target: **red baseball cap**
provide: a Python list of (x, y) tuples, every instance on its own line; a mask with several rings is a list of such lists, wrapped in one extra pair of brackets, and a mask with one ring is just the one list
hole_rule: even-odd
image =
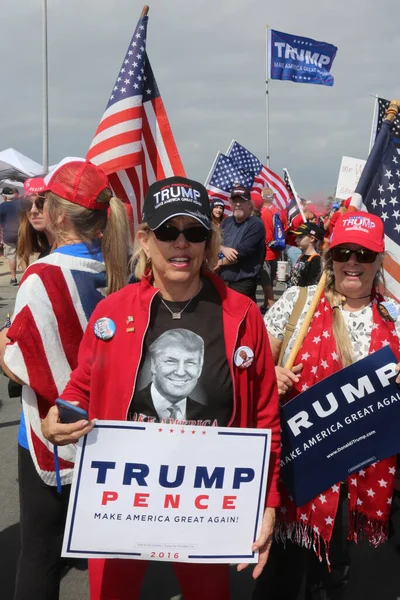
[(378, 216), (367, 212), (358, 211), (356, 212), (350, 212), (340, 216), (335, 224), (332, 235), (330, 244), (330, 248), (347, 243), (353, 243), (375, 252), (384, 252), (384, 223)]
[(24, 185), (24, 192), (25, 196), (35, 195), (44, 192), (45, 188), (44, 178), (40, 177), (36, 177), (34, 178), (29, 178), (25, 180)]
[(33, 191), (29, 193), (41, 193), (49, 191), (62, 198), (89, 209), (94, 209), (103, 210), (108, 209), (110, 203), (106, 202), (102, 203), (96, 202), (98, 195), (105, 189), (110, 189), (111, 192), (107, 176), (104, 171), (89, 161), (83, 159), (73, 158), (65, 158), (47, 175), (43, 178), (34, 178), (30, 179), (26, 187)]
[(260, 193), (258, 192), (251, 191), (250, 196), (253, 206), (258, 210), (260, 210), (262, 207), (264, 203), (263, 199)]

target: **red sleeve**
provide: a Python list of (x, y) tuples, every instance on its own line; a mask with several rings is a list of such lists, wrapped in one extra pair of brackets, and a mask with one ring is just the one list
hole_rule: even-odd
[(329, 235), (333, 234), (332, 233), (336, 222), (341, 215), (340, 211), (336, 211), (332, 216), (329, 223), (328, 228)]
[(278, 487), (280, 464), (280, 444), (281, 446), (279, 403), (275, 367), (266, 329), (262, 318), (256, 305), (252, 304), (249, 310), (249, 315), (257, 332), (257, 340), (254, 353), (256, 361), (256, 374), (254, 386), (254, 392), (257, 428), (270, 428), (272, 433), (271, 444), (271, 450), (267, 489), (266, 502), (266, 507), (278, 507), (280, 503), (280, 497)]
[(294, 217), (292, 221), (292, 223), (290, 229), (293, 230), (297, 229), (304, 221), (302, 216), (300, 212), (299, 214)]

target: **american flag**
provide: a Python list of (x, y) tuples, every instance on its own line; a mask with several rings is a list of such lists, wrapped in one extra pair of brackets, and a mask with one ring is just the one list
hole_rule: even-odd
[[(50, 408), (61, 394), (69, 379), (71, 371), (77, 366), (78, 349), (90, 316), (98, 302), (104, 298), (105, 266), (101, 261), (54, 253), (33, 263), (25, 272), (20, 284), (11, 326), (6, 335), (11, 341), (6, 348), (5, 361), (13, 373), (23, 381), (22, 401), (30, 450), (36, 469), (45, 483), (56, 486), (53, 447), (44, 437), (41, 430), (41, 420), (45, 418)], [(62, 484), (71, 483), (75, 450), (72, 445), (59, 447), (59, 458)]]
[(140, 223), (144, 196), (150, 184), (157, 180), (174, 175), (185, 175), (184, 170), (161, 97), (146, 53), (146, 41), (148, 16), (141, 16), (127, 51), (104, 113), (96, 132), (86, 158), (104, 169), (108, 176), (115, 195), (125, 202), (130, 202), (133, 209), (134, 225)]
[(300, 209), (297, 201), (295, 197), (295, 190), (293, 191), (290, 178), (287, 169), (283, 169), (284, 177), (284, 182), (288, 191), (290, 195), (291, 199), (287, 207), (288, 228), (290, 228), (293, 220), (300, 213)]
[(376, 214), (384, 221), (385, 237), (385, 247), (387, 254), (384, 261), (385, 280), (387, 289), (396, 299), (400, 300), (400, 169), (400, 157), (393, 140), (391, 123), (384, 121), (374, 146), (369, 156), (354, 194), (359, 194), (368, 212)]
[(219, 152), (216, 158), (206, 181), (205, 186), (211, 199), (218, 198), (224, 201), (225, 205), (225, 215), (230, 216), (232, 213), (229, 201), (232, 189), (235, 184), (240, 184), (249, 189), (253, 187), (254, 176), (240, 169), (232, 159)]
[[(390, 104), (390, 101), (377, 97), (376, 100), (373, 128), (373, 133), (371, 141), (371, 148), (375, 141), (377, 136), (382, 126), (383, 121), (387, 110)], [(392, 132), (393, 130), (393, 140), (395, 145), (400, 153), (400, 116), (394, 118)]]
[(241, 145), (233, 140), (227, 152), (227, 156), (233, 160), (239, 168), (248, 173), (253, 175), (254, 181), (252, 187), (253, 191), (260, 191), (265, 187), (269, 187), (274, 190), (275, 196), (274, 204), (281, 210), (285, 210), (290, 201), (291, 197), (285, 184), (280, 177), (260, 162), (255, 155)]

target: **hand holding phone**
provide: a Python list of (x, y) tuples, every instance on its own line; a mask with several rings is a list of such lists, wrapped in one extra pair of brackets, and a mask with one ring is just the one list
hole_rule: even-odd
[(74, 423), (83, 420), (88, 420), (88, 413), (83, 409), (75, 405), (58, 398), (56, 401), (56, 405), (58, 409), (60, 421), (66, 424)]

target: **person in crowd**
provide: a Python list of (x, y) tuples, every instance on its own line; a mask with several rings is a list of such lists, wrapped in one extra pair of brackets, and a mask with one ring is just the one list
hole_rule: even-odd
[(265, 231), (262, 221), (256, 217), (252, 216), (252, 207), (249, 190), (240, 185), (233, 188), (230, 200), (233, 215), (224, 219), (221, 228), (223, 242), (218, 263), (219, 273), (227, 286), (247, 296), (255, 302), (257, 284), (259, 279), (265, 250)]
[[(48, 214), (44, 217), (43, 210), (45, 198), (43, 193), (39, 194), (35, 188), (43, 189), (44, 183), (43, 179), (37, 178), (33, 179), (31, 178), (24, 181), (24, 190), (25, 196), (21, 201), (22, 210), (18, 232), (17, 257), (20, 267), (26, 269), (33, 257), (42, 258), (48, 255), (54, 240), (54, 235)], [(9, 398), (21, 397), (22, 391), (22, 386), (14, 381), (9, 379), (8, 386)]]
[(304, 210), (302, 215), (301, 213), (297, 214), (287, 226), (285, 231), (286, 235), (286, 251), (288, 260), (291, 265), (291, 269), (294, 266), (301, 254), (301, 251), (296, 242), (296, 236), (293, 235), (293, 231), (297, 229), (302, 223), (307, 222), (316, 223), (316, 214), (308, 210)]
[(274, 190), (266, 186), (262, 191), (263, 207), (261, 211), (261, 218), (264, 224), (265, 230), (265, 236), (266, 252), (262, 270), (260, 283), (262, 287), (264, 295), (264, 302), (260, 309), (263, 315), (274, 303), (274, 296), (273, 287), (277, 271), (277, 262), (281, 254), (281, 250), (272, 247), (275, 238), (274, 233), (274, 216), (279, 214), (284, 231), (287, 227), (286, 216), (282, 211), (281, 213), (274, 204), (275, 194)]
[[(127, 414), (152, 421), (155, 416), (149, 402), (147, 408), (141, 403), (139, 414), (136, 406), (142, 390), (154, 379), (154, 354), (166, 352), (167, 336), (184, 336), (187, 346), (185, 352), (177, 353), (181, 346), (173, 344), (173, 363), (182, 362), (178, 377), (182, 378), (184, 357), (187, 351), (195, 355), (190, 379), (197, 384), (184, 392), (199, 403), (195, 415), (204, 422), (224, 427), (269, 427), (272, 431), (272, 451), (265, 512), (260, 535), (254, 546), (259, 549), (259, 561), (253, 572), (254, 578), (259, 575), (267, 559), (274, 520), (275, 507), (280, 505), (276, 487), (279, 465), (280, 431), (275, 377), (271, 372), (273, 365), (266, 332), (257, 306), (246, 297), (226, 287), (222, 280), (213, 273), (220, 248), (220, 232), (210, 221), (207, 191), (200, 183), (181, 177), (171, 177), (151, 185), (145, 196), (142, 222), (136, 236), (136, 274), (138, 282), (109, 297), (96, 308), (87, 327), (81, 346), (79, 363), (62, 395), (65, 401), (76, 401), (89, 412), (89, 418), (125, 420)], [(147, 562), (137, 560), (89, 559), (90, 599), (138, 600)], [(173, 562), (185, 600), (229, 600), (229, 564), (189, 564)], [(57, 407), (52, 407), (43, 423), (43, 433), (52, 443), (65, 444), (88, 432), (94, 424), (85, 425), (81, 422), (69, 426), (59, 423)], [(96, 321), (106, 317), (114, 322), (117, 334), (106, 343), (94, 335)], [(239, 200), (233, 199), (233, 206), (251, 203), (241, 197), (245, 192), (241, 190)], [(125, 334), (128, 319), (134, 320), (135, 332)], [(240, 356), (247, 346), (246, 361)], [(179, 413), (178, 424), (186, 423)], [(159, 199), (161, 188), (164, 195)]]
[(261, 195), (260, 192), (256, 191), (251, 191), (250, 195), (251, 197), (251, 201), (253, 208), (252, 212), (252, 216), (257, 216), (255, 217), (261, 218), (261, 213), (263, 205), (263, 200)]
[(2, 189), (2, 194), (4, 201), (0, 206), (0, 225), (2, 226), (3, 234), (3, 238), (4, 256), (7, 260), (11, 275), (10, 284), (14, 286), (18, 285), (16, 273), (16, 249), (17, 245), (19, 221), (21, 210), (21, 205), (19, 199), (15, 197), (14, 189), (7, 187)]
[[(383, 281), (384, 227), (382, 220), (376, 215), (356, 211), (339, 218), (334, 229), (330, 247), (323, 256), (323, 268), (326, 273), (326, 286), (317, 306), (308, 331), (299, 350), (292, 369), (276, 366), (279, 395), (283, 404), (308, 387), (389, 344), (398, 361), (400, 357), (400, 306), (396, 301), (386, 298), (378, 291)], [(297, 507), (282, 484), (278, 531), (287, 544), (274, 543), (267, 567), (257, 586), (254, 598), (260, 600), (267, 597), (271, 600), (303, 600), (310, 597), (340, 600), (344, 594), (350, 563), (347, 539), (359, 540), (364, 537), (374, 546), (386, 538), (396, 472), (396, 457), (390, 457), (363, 468), (344, 482), (332, 482), (332, 487), (318, 497), (301, 507)], [(286, 326), (299, 296), (299, 287), (290, 287), (264, 318), (275, 360), (278, 361)], [(296, 339), (317, 287), (311, 285), (308, 289), (307, 299), (283, 356), (282, 365), (286, 361)], [(375, 490), (372, 504), (367, 500), (369, 488)], [(321, 563), (315, 553), (325, 560)], [(343, 513), (347, 508), (348, 518)]]
[(349, 198), (341, 202), (339, 208), (331, 212), (327, 219), (324, 222), (324, 228), (328, 235), (328, 239), (331, 236), (336, 223), (341, 216), (345, 214), (349, 207), (351, 200), (351, 196)]
[(210, 205), (211, 211), (211, 216), (213, 223), (214, 223), (219, 227), (223, 221), (224, 217), (225, 204), (223, 200), (216, 198), (211, 201)]
[(33, 255), (38, 254), (37, 258), (42, 258), (48, 255), (55, 238), (51, 225), (48, 213), (44, 215), (45, 194), (37, 191), (45, 187), (44, 180), (40, 178), (29, 178), (24, 183), (24, 198), (21, 203), (22, 209), (18, 233), (17, 256), (18, 259), (24, 269), (28, 267)]
[(105, 290), (112, 292), (122, 288), (127, 278), (126, 258), (128, 239), (127, 221), (122, 203), (112, 195), (106, 174), (90, 162), (66, 159), (41, 182), (31, 180), (38, 195), (45, 198), (36, 205), (37, 212), (42, 214), (46, 229), (51, 227), (54, 237), (54, 249), (51, 254), (35, 262), (25, 271), (17, 296), (11, 327), (0, 332), (0, 363), (6, 375), (23, 386), (22, 393), (23, 412), (18, 438), (18, 475), (20, 499), (21, 549), (18, 565), (14, 600), (30, 598), (58, 600), (62, 562), (60, 558), (62, 541), (75, 456), (75, 447), (71, 444), (59, 450), (59, 469), (55, 469), (55, 457), (52, 447), (41, 433), (41, 421), (64, 388), (77, 361), (78, 348), (89, 317), (95, 306), (104, 296)]
[(301, 254), (292, 269), (288, 283), (288, 287), (295, 286), (307, 287), (318, 283), (321, 273), (321, 258), (316, 249), (317, 243), (323, 241), (325, 230), (311, 222), (304, 222), (297, 229), (292, 232), (295, 237), (297, 245), (301, 252)]

